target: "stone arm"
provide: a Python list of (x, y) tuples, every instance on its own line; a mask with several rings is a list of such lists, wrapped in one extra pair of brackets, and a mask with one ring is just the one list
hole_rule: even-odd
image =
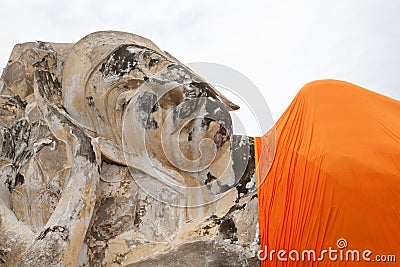
[(83, 242), (93, 213), (96, 196), (96, 186), (99, 180), (99, 161), (100, 153), (90, 137), (78, 126), (74, 125), (68, 115), (54, 103), (49, 101), (50, 95), (60, 89), (54, 81), (50, 72), (40, 70), (35, 72), (35, 95), (38, 100), (38, 104), (44, 116), (49, 123), (50, 131), (59, 139), (65, 142), (69, 150), (69, 158), (73, 159), (69, 180), (65, 187), (64, 191), (54, 212), (42, 231), (36, 236), (32, 244), (22, 258), (18, 266), (76, 266)]

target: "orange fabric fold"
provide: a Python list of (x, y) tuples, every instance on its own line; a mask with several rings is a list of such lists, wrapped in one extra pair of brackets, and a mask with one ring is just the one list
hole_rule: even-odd
[[(270, 132), (255, 140), (256, 151), (259, 205), (259, 223), (261, 239), (261, 247), (266, 253), (260, 256), (269, 256), (261, 263), (265, 266), (400, 266), (400, 102), (346, 82), (331, 80), (324, 80), (310, 83), (303, 87), (275, 126), (276, 142)], [(330, 248), (337, 250), (337, 260), (331, 260), (328, 254), (321, 258), (321, 252)], [(317, 260), (312, 257), (302, 260), (301, 255), (304, 250), (315, 250)], [(277, 150), (271, 167), (269, 171), (266, 162), (270, 161), (273, 141)], [(353, 260), (349, 250), (359, 250), (360, 260), (355, 256)], [(376, 262), (381, 259), (392, 260), (395, 255), (397, 263)], [(277, 256), (278, 250), (284, 250), (286, 254), (282, 252), (281, 261)], [(299, 258), (293, 251), (290, 259), (288, 253), (293, 250), (299, 251)], [(277, 251), (270, 258), (271, 249)], [(369, 254), (364, 259), (362, 253)]]

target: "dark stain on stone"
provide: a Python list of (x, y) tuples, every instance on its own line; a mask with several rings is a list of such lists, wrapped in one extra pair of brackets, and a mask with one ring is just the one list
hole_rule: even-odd
[[(99, 70), (101, 72), (104, 79), (114, 78), (114, 77), (118, 78), (130, 73), (134, 69), (142, 73), (143, 75), (143, 79), (147, 80), (148, 78), (146, 74), (149, 70), (151, 68), (158, 64), (162, 60), (167, 60), (167, 58), (153, 50), (138, 45), (130, 44), (122, 45), (117, 49), (109, 56), (105, 62), (103, 62)], [(147, 70), (142, 69), (147, 67)], [(154, 80), (159, 83), (161, 82)]]
[(217, 177), (213, 176), (209, 171), (207, 174), (207, 180), (206, 178), (205, 183), (206, 185), (215, 180), (217, 180)]
[(24, 176), (22, 174), (18, 173), (17, 174), (15, 180), (15, 186), (22, 185), (24, 184), (25, 180)]
[(231, 215), (236, 211), (239, 210), (244, 210), (246, 206), (246, 204), (241, 204), (243, 205), (234, 204), (229, 210), (223, 217), (219, 217), (215, 215), (212, 215), (206, 220), (211, 222), (211, 223), (201, 228), (206, 231), (216, 226), (218, 226), (218, 230), (223, 240), (224, 239), (229, 239), (232, 241), (237, 241), (237, 235), (236, 237), (237, 229)]
[(47, 51), (54, 51), (53, 47), (50, 44), (46, 42), (41, 41), (37, 41), (38, 47), (39, 49)]
[(32, 66), (37, 69), (46, 69), (46, 70), (50, 69), (49, 62), (49, 57), (51, 56), (53, 57), (52, 59), (53, 61), (57, 61), (56, 60), (54, 57), (55, 56), (51, 54), (47, 54), (49, 55), (44, 56), (41, 60), (33, 64)]
[(221, 124), (219, 129), (214, 136), (214, 142), (216, 145), (219, 150), (225, 143), (226, 142), (230, 140), (230, 136), (225, 128), (224, 128)]
[(9, 192), (11, 193), (14, 188), (15, 172), (12, 173), (7, 175), (7, 178), (6, 178), (4, 183), (6, 186)]
[(232, 120), (229, 112), (226, 107), (222, 102), (216, 101), (212, 101), (207, 98), (201, 98), (205, 105), (205, 115), (202, 121), (202, 130), (207, 131), (212, 121), (218, 122), (219, 126), (219, 130), (215, 133), (214, 138), (214, 142), (219, 150), (227, 141), (229, 141), (232, 137)]
[(0, 100), (4, 99), (4, 103), (3, 100), (0, 107), (0, 116), (14, 116), (14, 118), (15, 118), (17, 114), (16, 110), (18, 109), (22, 110), (26, 108), (27, 103), (26, 101), (22, 101), (19, 95), (18, 95), (10, 97), (11, 96), (0, 96)]
[(51, 103), (55, 104), (56, 106), (60, 108), (63, 106), (62, 103), (62, 92), (61, 85), (57, 78), (53, 77), (54, 76), (51, 72), (43, 70), (37, 70), (34, 72), (35, 82), (37, 83), (40, 95)]
[(251, 137), (235, 135), (233, 137), (231, 149), (232, 151), (233, 168), (235, 175), (235, 180), (237, 180), (236, 188), (238, 192), (238, 199), (235, 201), (238, 202), (241, 197), (249, 193), (249, 188), (246, 188), (246, 186), (251, 180), (254, 175), (255, 171), (254, 144), (254, 139)]
[(21, 150), (27, 146), (30, 134), (30, 126), (29, 122), (25, 119), (21, 119), (17, 121), (16, 121), (11, 128), (11, 134), (13, 138), (14, 144), (20, 148)]
[(188, 140), (189, 142), (193, 140), (193, 130), (189, 132), (188, 135)]
[[(31, 131), (29, 143), (32, 143), (42, 138), (48, 137), (50, 132), (48, 125), (44, 123), (41, 121), (37, 121), (31, 124)], [(51, 138), (54, 142), (56, 139), (57, 138), (51, 137)]]
[(95, 247), (91, 247), (91, 254), (92, 254), (89, 259), (89, 266), (98, 267), (103, 266), (102, 263), (102, 262), (105, 257), (106, 250), (108, 246), (108, 243), (104, 248), (98, 249), (94, 249), (98, 246), (96, 245), (93, 246)]
[(149, 68), (156, 66), (159, 62), (159, 60), (157, 59), (151, 59), (149, 62), (148, 67), (149, 65)]
[[(191, 81), (187, 87), (186, 97), (192, 98), (195, 97), (204, 97), (212, 99), (224, 104), (227, 109), (231, 110), (236, 110), (240, 108), (240, 107), (230, 101), (223, 96), (218, 93), (210, 84), (205, 81), (201, 79), (197, 79), (199, 80), (195, 80)], [(198, 78), (195, 76), (191, 77), (194, 78)]]
[(241, 205), (235, 204), (229, 210), (222, 218), (218, 218), (218, 217), (213, 219), (214, 221), (215, 222), (219, 224), (219, 232), (221, 235), (223, 239), (229, 239), (232, 241), (236, 241), (238, 240), (236, 235), (237, 231), (237, 229), (235, 225), (235, 221), (232, 219), (231, 214), (236, 211), (239, 210), (244, 210), (246, 206), (246, 204)]
[(149, 92), (143, 92), (138, 98), (136, 102), (135, 107), (136, 115), (138, 120), (141, 124), (144, 129), (150, 130), (154, 130), (158, 128), (159, 127), (157, 121), (153, 118), (152, 113), (157, 111), (159, 108), (157, 100), (157, 96), (153, 93)]
[(207, 83), (203, 81), (198, 82), (194, 81), (190, 81), (192, 82), (187, 86), (187, 90), (185, 96), (188, 98), (206, 97), (210, 97), (218, 102), (219, 100), (215, 92), (211, 86)]
[(18, 169), (22, 166), (26, 164), (30, 158), (34, 155), (33, 151), (29, 150), (23, 150), (22, 152), (17, 154), (14, 159), (13, 164), (13, 166), (17, 169)]
[(94, 147), (91, 142), (91, 137), (87, 136), (83, 129), (79, 127), (72, 122), (61, 114), (59, 112), (56, 108), (51, 105), (47, 105), (48, 112), (49, 112), (50, 119), (55, 119), (50, 117), (56, 117), (62, 124), (66, 124), (70, 128), (70, 132), (78, 141), (78, 148), (76, 152), (75, 150), (73, 154), (82, 156), (87, 159), (91, 163), (97, 165), (97, 160)]
[(142, 218), (145, 215), (146, 211), (146, 207), (144, 205), (140, 205), (139, 201), (137, 205), (137, 210), (135, 214), (134, 224), (137, 228), (139, 226), (142, 221), (141, 217)]
[(218, 216), (214, 214), (210, 216), (209, 219), (214, 221), (214, 222), (219, 224), (220, 223), (219, 220)]
[(186, 67), (182, 65), (178, 64), (171, 64), (165, 69), (157, 75), (157, 77), (153, 80), (157, 83), (162, 84), (167, 84), (173, 82), (175, 82), (180, 85), (188, 84), (192, 81), (194, 77), (192, 72)]
[(8, 253), (9, 252), (5, 249), (0, 248), (0, 262), (1, 264), (5, 264), (6, 262), (7, 257)]
[[(206, 183), (208, 189), (211, 190), (215, 185), (218, 189), (218, 192), (215, 192), (219, 194), (227, 191), (231, 189), (232, 187), (226, 184), (222, 184), (217, 178), (213, 180), (208, 180), (207, 183), (205, 181), (205, 185)], [(212, 181), (215, 181), (213, 184)]]
[(210, 225), (207, 225), (203, 227), (203, 229), (208, 230), (212, 228)]
[(76, 136), (79, 141), (79, 149), (77, 154), (85, 157), (90, 163), (95, 164), (97, 165), (97, 161), (96, 157), (95, 150), (91, 142), (92, 141), (90, 137), (89, 137), (84, 133), (83, 129), (77, 129), (75, 125), (75, 128), (72, 129), (71, 133)]
[(219, 231), (221, 234), (223, 239), (229, 239), (232, 241), (236, 241), (238, 240), (236, 236), (237, 230), (234, 220), (231, 218), (227, 218), (221, 222), (219, 229)]
[(97, 116), (104, 122), (108, 121), (107, 120), (103, 114), (99, 112), (99, 111), (95, 105), (94, 98), (92, 96), (88, 96), (87, 98), (86, 96), (86, 101), (88, 105), (90, 110), (96, 113)]
[(69, 233), (66, 227), (57, 225), (55, 225), (47, 228), (40, 233), (36, 239), (37, 240), (41, 240), (45, 239), (47, 235), (51, 233), (55, 233), (58, 234), (63, 241), (67, 241), (68, 239)]
[(88, 96), (87, 98), (86, 96), (86, 100), (89, 107), (92, 111), (96, 111), (96, 109), (93, 97), (92, 96)]
[(7, 159), (12, 160), (14, 157), (14, 144), (12, 136), (8, 128), (1, 126), (0, 127), (0, 134), (2, 137), (2, 145), (0, 155), (0, 159)]
[(122, 45), (110, 55), (106, 61), (102, 64), (100, 70), (99, 70), (102, 74), (103, 78), (106, 79), (110, 78), (114, 76), (120, 77), (128, 73), (133, 70), (139, 58), (139, 53), (129, 51), (129, 48), (133, 45)]
[(225, 218), (229, 216), (235, 211), (240, 210), (244, 210), (246, 206), (246, 204), (238, 205), (240, 204), (236, 204), (232, 206), (223, 218)]
[(205, 131), (207, 131), (210, 125), (210, 124), (213, 120), (209, 118), (203, 118), (201, 124), (202, 129)]
[(205, 103), (204, 99), (197, 98), (189, 101), (185, 101), (179, 104), (173, 111), (173, 120), (176, 121), (181, 121), (189, 117), (190, 115), (194, 114), (198, 114), (202, 107)]

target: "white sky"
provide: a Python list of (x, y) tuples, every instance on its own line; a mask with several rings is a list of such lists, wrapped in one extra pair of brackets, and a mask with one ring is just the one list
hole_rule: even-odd
[(36, 0), (32, 1), (10, 0), (2, 0), (0, 4), (1, 11), (0, 20), (2, 27), (0, 34), (0, 66), (4, 67), (14, 44), (33, 40), (60, 42), (75, 42), (87, 34), (99, 30), (119, 30), (135, 33), (153, 40), (160, 48), (169, 52), (184, 63), (201, 61), (224, 64), (241, 72), (256, 84), (267, 100), (275, 120), (282, 114), (300, 88), (306, 83), (317, 79), (330, 78), (348, 81), (394, 98), (400, 99), (400, 0), (346, 0), (324, 1), (319, 0), (283, 1), (214, 1), (208, 0), (198, 1), (178, 0), (170, 1), (162, 0), (122, 1)]

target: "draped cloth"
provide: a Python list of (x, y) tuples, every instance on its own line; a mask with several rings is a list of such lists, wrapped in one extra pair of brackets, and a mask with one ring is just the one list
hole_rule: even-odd
[[(323, 80), (310, 83), (302, 88), (275, 126), (274, 132), (255, 139), (259, 204), (259, 225), (261, 240), (261, 247), (264, 251), (285, 250), (287, 261), (279, 260), (276, 253), (261, 262), (263, 266), (400, 266), (400, 102), (346, 82), (331, 80)], [(330, 260), (326, 253), (322, 261), (314, 261), (302, 260), (302, 251), (315, 249), (317, 258), (323, 250), (330, 247), (338, 251), (336, 261)], [(374, 261), (376, 255), (396, 255), (396, 263), (385, 263)], [(350, 252), (346, 263), (346, 254), (348, 250), (358, 250), (361, 259), (358, 263), (356, 258), (353, 262)], [(276, 150), (272, 165), (265, 163), (271, 161), (271, 147), (276, 141)], [(370, 262), (363, 261), (362, 256), (366, 249), (372, 252), (369, 256)], [(296, 249), (300, 255), (297, 262), (296, 253), (292, 252), (290, 261), (288, 253)], [(342, 261), (339, 253), (343, 253)]]

